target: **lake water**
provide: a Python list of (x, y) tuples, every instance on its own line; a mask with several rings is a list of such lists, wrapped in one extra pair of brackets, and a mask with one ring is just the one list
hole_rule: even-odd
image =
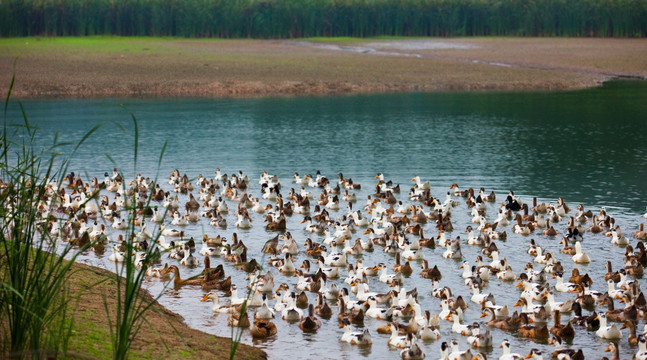
[[(294, 98), (245, 99), (169, 99), (23, 100), (31, 124), (39, 127), (38, 146), (49, 147), (57, 134), (59, 141), (77, 141), (95, 125), (104, 124), (75, 155), (69, 169), (100, 178), (114, 167), (110, 157), (130, 180), (136, 172), (159, 180), (169, 190), (166, 179), (173, 168), (194, 178), (199, 174), (211, 177), (216, 167), (230, 174), (241, 170), (251, 178), (249, 193), (261, 197), (258, 179), (262, 169), (279, 176), (285, 197), (290, 187), (300, 188), (291, 182), (293, 172), (314, 174), (318, 170), (333, 180), (340, 171), (362, 185), (355, 208), (364, 207), (366, 196), (373, 192), (378, 171), (404, 189), (398, 198), (409, 203), (406, 193), (414, 176), (430, 181), (433, 195), (443, 200), (450, 185), (457, 182), (462, 189), (484, 187), (488, 193), (494, 189), (498, 202), (487, 206), (487, 220), (495, 221), (498, 204), (511, 189), (527, 203), (535, 196), (548, 203), (562, 196), (573, 209), (579, 204), (596, 212), (605, 207), (635, 246), (633, 236), (647, 204), (647, 82), (615, 81), (595, 89), (567, 92), (535, 93), (426, 93)], [(297, 325), (275, 319), (280, 332), (275, 338), (254, 343), (266, 350), (270, 358), (278, 359), (298, 352), (307, 358), (397, 357), (399, 353), (386, 347), (387, 336), (374, 332), (381, 321), (365, 320), (375, 342), (370, 348), (359, 348), (339, 342), (342, 333), (334, 316), (315, 334), (304, 334)], [(518, 275), (533, 257), (525, 253), (530, 237), (556, 254), (569, 275), (574, 266), (593, 275), (595, 290), (607, 290), (602, 276), (607, 259), (619, 265), (625, 249), (611, 244), (606, 236), (586, 233), (583, 247), (593, 260), (588, 266), (576, 266), (567, 255), (559, 253), (558, 238), (550, 238), (538, 232), (527, 238), (513, 233), (511, 225), (505, 228), (509, 239), (498, 244)], [(165, 291), (159, 302), (182, 315), (190, 326), (218, 335), (230, 336), (226, 315), (212, 315), (209, 304), (200, 302), (203, 290), (188, 287)], [(264, 230), (262, 217), (253, 213), (253, 228), (237, 231), (233, 213), (228, 214), (228, 229), (216, 229), (203, 221), (184, 230), (194, 236), (238, 233), (256, 259), (265, 241), (275, 235)], [(439, 266), (444, 277), (440, 284), (451, 286), (455, 294), (469, 298), (471, 292), (462, 283), (460, 263), (441, 258), (442, 248), (424, 251), (426, 259)], [(511, 340), (514, 351), (524, 355), (533, 347), (552, 352), (552, 346), (531, 341), (497, 329), (492, 329), (495, 347), (487, 355), (497, 359), (501, 353), (497, 347), (503, 338)], [(578, 327), (573, 348), (583, 348), (588, 359), (602, 358), (607, 342)], [(430, 296), (431, 284), (415, 272), (404, 284), (405, 289), (419, 288), (421, 308), (439, 312), (439, 300)], [(494, 292), (498, 304), (512, 306), (520, 294), (514, 285), (493, 279), (484, 291)], [(449, 236), (466, 238), (465, 226), (474, 225), (464, 200), (460, 201), (451, 218), (456, 229)], [(467, 348), (464, 338), (451, 332), (451, 322), (441, 322), (442, 340), (422, 345), (429, 359), (439, 357), (440, 342), (458, 338), (463, 349)], [(288, 220), (288, 228), (301, 246), (306, 238), (324, 239), (304, 232), (300, 214)], [(374, 253), (362, 255), (365, 265), (394, 261), (378, 247)], [(246, 285), (243, 273), (226, 264), (227, 271), (240, 289)], [(91, 264), (113, 268), (106, 258), (88, 254), (83, 260)], [(465, 323), (479, 321), (480, 309), (470, 302)], [(473, 263), (480, 248), (464, 245), (463, 258)], [(137, 118), (139, 141), (136, 165), (134, 159), (134, 128), (131, 113)], [(281, 275), (272, 267), (276, 283), (296, 284), (297, 279)], [(636, 350), (625, 343), (628, 332), (624, 330), (621, 357), (630, 357)], [(385, 292), (389, 287), (372, 278), (370, 291)], [(20, 116), (14, 101), (7, 115), (11, 122)], [(146, 285), (154, 292), (162, 291), (161, 283), (151, 279)], [(424, 226), (427, 235), (437, 235), (433, 222)], [(564, 219), (555, 227), (562, 235), (567, 227)], [(198, 273), (200, 269), (183, 269), (182, 277)], [(344, 206), (331, 214), (337, 218), (347, 213)], [(572, 298), (572, 294), (557, 293), (557, 301)], [(253, 343), (247, 331), (243, 335), (243, 342)], [(300, 253), (295, 259), (299, 265), (306, 255)], [(212, 267), (224, 261), (214, 257)], [(161, 163), (159, 155), (168, 140)], [(365, 236), (359, 229), (353, 238)], [(229, 201), (229, 209), (235, 209), (236, 203)], [(310, 189), (318, 197), (319, 189)]]

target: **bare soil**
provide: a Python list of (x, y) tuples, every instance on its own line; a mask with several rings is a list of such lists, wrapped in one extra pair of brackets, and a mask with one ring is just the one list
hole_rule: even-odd
[[(110, 332), (106, 309), (106, 303), (110, 313), (114, 314), (116, 289), (114, 281), (115, 274), (108, 271), (76, 263), (74, 267), (74, 272), (68, 283), (71, 294), (80, 294), (79, 302), (75, 308), (74, 323), (76, 330), (68, 350), (70, 356), (98, 359), (111, 359), (112, 352), (109, 346)], [(188, 327), (180, 315), (173, 313), (156, 303), (145, 315), (146, 320), (136, 337), (129, 352), (129, 357), (135, 359), (229, 359), (231, 339), (217, 337)], [(262, 350), (240, 343), (235, 358), (240, 359), (265, 359), (266, 355)], [(146, 292), (144, 296), (150, 297)]]
[[(12, 74), (12, 64), (16, 56), (20, 55), (16, 68), (16, 80), (13, 97), (108, 97), (131, 96), (156, 97), (232, 97), (335, 94), (413, 91), (546, 90), (572, 89), (596, 86), (610, 78), (621, 77), (647, 78), (647, 39), (541, 38), (454, 38), (443, 39), (310, 41), (286, 40), (211, 40), (106, 38), (106, 46), (76, 45), (54, 39), (32, 39), (19, 46), (7, 44), (0, 39), (0, 83), (9, 85)], [(5, 95), (8, 85), (2, 88)]]

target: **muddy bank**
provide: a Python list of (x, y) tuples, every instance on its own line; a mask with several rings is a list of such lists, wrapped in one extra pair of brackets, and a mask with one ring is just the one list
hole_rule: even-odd
[(72, 41), (68, 38), (38, 39), (0, 39), (0, 81), (5, 95), (12, 73), (12, 61), (20, 54), (16, 69), (16, 82), (13, 94), (17, 97), (227, 97), (340, 94), (413, 91), (552, 90), (592, 87), (615, 76), (647, 78), (647, 39), (596, 39), (488, 38), (389, 40), (296, 41), (260, 40), (200, 40), (140, 38), (92, 38)]
[[(72, 274), (68, 282), (70, 293), (81, 295), (74, 309), (74, 329), (68, 350), (70, 355), (83, 358), (108, 359), (112, 356), (110, 331), (105, 305), (112, 312), (115, 307), (115, 294), (114, 273), (78, 263), (73, 266)], [(134, 341), (129, 353), (129, 358), (164, 359), (198, 358), (221, 359), (229, 359), (231, 339), (217, 337), (188, 327), (181, 316), (170, 311), (156, 303), (146, 314), (146, 322), (141, 328)], [(262, 350), (240, 343), (235, 359), (265, 359), (266, 355)]]

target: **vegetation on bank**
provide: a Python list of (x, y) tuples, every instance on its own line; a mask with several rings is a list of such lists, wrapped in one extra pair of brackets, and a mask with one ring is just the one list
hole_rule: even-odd
[(292, 38), (326, 36), (332, 37), (411, 36), (513, 36), (647, 37), (647, 3), (643, 0), (454, 0), (342, 0), (338, 1), (324, 0), (192, 0), (178, 1), (156, 0), (126, 0), (118, 1), (96, 0), (9, 0), (0, 2), (0, 36), (31, 36), (36, 35), (69, 36), (103, 35), (244, 38)]

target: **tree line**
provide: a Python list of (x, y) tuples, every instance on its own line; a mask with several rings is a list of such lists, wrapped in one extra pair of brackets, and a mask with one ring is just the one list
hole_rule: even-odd
[(83, 36), (94, 35), (244, 38), (267, 38), (409, 36), (552, 36), (597, 37), (643, 37), (647, 35), (647, 1), (643, 0), (2, 0), (0, 4), (0, 36)]

